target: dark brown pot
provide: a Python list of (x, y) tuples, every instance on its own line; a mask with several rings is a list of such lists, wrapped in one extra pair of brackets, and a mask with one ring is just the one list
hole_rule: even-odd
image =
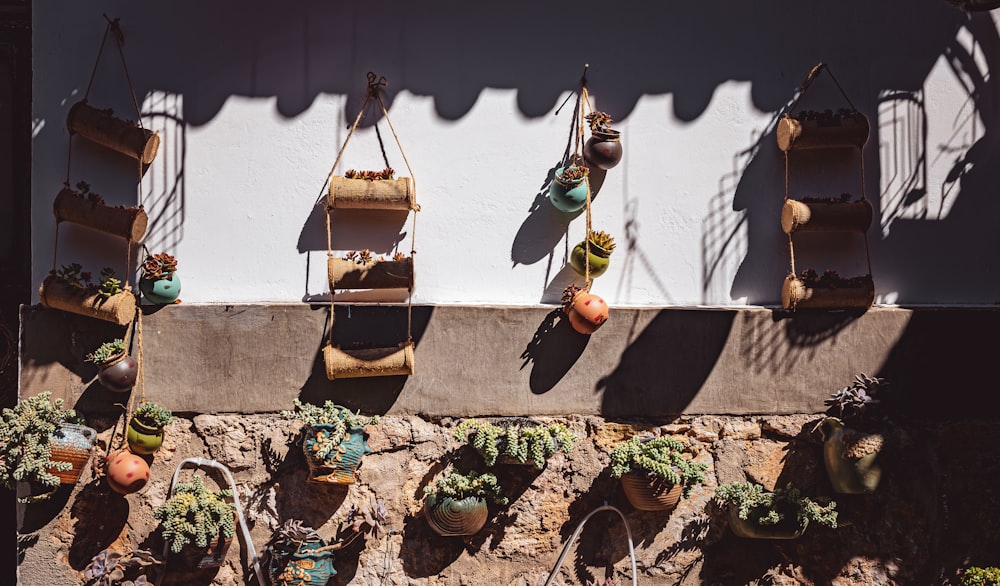
[(127, 392), (131, 390), (135, 383), (138, 369), (138, 365), (136, 360), (128, 354), (124, 354), (119, 357), (99, 366), (99, 370), (98, 379), (104, 387), (112, 391), (119, 392)]
[(591, 166), (606, 170), (613, 168), (621, 161), (623, 153), (619, 132), (598, 132), (594, 131), (585, 144), (583, 152), (585, 160)]

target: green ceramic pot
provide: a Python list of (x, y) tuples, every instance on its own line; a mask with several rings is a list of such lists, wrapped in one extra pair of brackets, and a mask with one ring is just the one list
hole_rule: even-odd
[(162, 427), (151, 426), (144, 423), (134, 417), (130, 419), (126, 435), (129, 448), (133, 453), (146, 455), (155, 453), (161, 446), (163, 441), (164, 431)]
[(139, 282), (139, 288), (145, 298), (149, 301), (156, 304), (170, 304), (176, 302), (181, 290), (181, 283), (179, 277), (173, 272), (169, 276), (157, 279), (149, 279), (145, 277), (141, 278)]
[(595, 244), (591, 243), (589, 257), (586, 251), (586, 242), (579, 242), (573, 249), (570, 256), (570, 263), (576, 272), (582, 276), (586, 276), (586, 272), (585, 259), (589, 258), (590, 270), (590, 276), (593, 278), (600, 276), (605, 273), (609, 266), (610, 260), (610, 253)]

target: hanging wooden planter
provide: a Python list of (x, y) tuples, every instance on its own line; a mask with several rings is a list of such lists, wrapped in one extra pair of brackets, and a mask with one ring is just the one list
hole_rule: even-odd
[(122, 325), (128, 325), (134, 317), (136, 308), (135, 296), (127, 285), (122, 292), (105, 299), (94, 293), (89, 293), (87, 290), (65, 284), (51, 274), (43, 282), (39, 290), (40, 301), (43, 306)]
[(478, 497), (467, 497), (463, 499), (455, 499), (451, 497), (439, 498), (433, 494), (425, 497), (424, 513), (428, 523), (435, 532), (442, 536), (466, 536), (476, 534), (484, 527), (489, 515), (488, 506), (485, 499)]
[(393, 179), (349, 179), (338, 175), (331, 178), (328, 197), (329, 206), (336, 209), (371, 209), (394, 210), (410, 210), (419, 211), (420, 207), (415, 200), (415, 191), (412, 179), (408, 177)]
[(867, 198), (856, 201), (813, 201), (788, 199), (784, 204), (781, 215), (781, 226), (786, 235), (798, 231), (851, 231), (866, 232), (870, 226), (873, 215), (873, 209)]
[(80, 101), (70, 108), (66, 121), (68, 132), (78, 134), (84, 138), (137, 160), (146, 166), (154, 161), (161, 139), (157, 133), (139, 126), (133, 122), (116, 118), (110, 109), (103, 110), (92, 107), (84, 101)]
[(875, 291), (871, 275), (862, 276), (851, 280), (856, 282), (856, 286), (847, 286), (834, 288), (818, 286), (808, 286), (803, 279), (790, 275), (785, 280), (782, 287), (781, 296), (783, 308), (787, 310), (804, 309), (837, 309), (868, 308), (874, 303)]
[(398, 347), (387, 347), (351, 350), (347, 351), (328, 344), (323, 348), (327, 379), (370, 377), (401, 375), (414, 375), (414, 346), (413, 342), (401, 343)]
[(682, 484), (673, 484), (661, 478), (640, 473), (629, 472), (621, 476), (621, 484), (628, 501), (637, 509), (645, 511), (661, 511), (673, 509), (679, 501), (683, 490)]
[(67, 221), (128, 239), (134, 242), (140, 241), (146, 232), (148, 217), (142, 207), (109, 206), (99, 201), (92, 200), (82, 196), (67, 186), (58, 193), (53, 206), (54, 215), (58, 221)]
[(412, 289), (414, 281), (413, 261), (412, 257), (401, 260), (382, 260), (359, 263), (353, 260), (328, 257), (328, 275), (331, 289), (375, 289), (398, 288)]
[(836, 113), (800, 112), (796, 118), (787, 113), (779, 120), (776, 132), (778, 148), (783, 151), (800, 150), (822, 148), (862, 148), (867, 142), (870, 130), (868, 118), (856, 110), (841, 110)]
[(76, 484), (81, 476), (92, 455), (97, 433), (93, 428), (77, 424), (63, 423), (50, 436), (50, 459), (55, 462), (69, 462), (73, 467), (68, 470), (50, 470), (52, 474), (59, 478), (62, 484)]

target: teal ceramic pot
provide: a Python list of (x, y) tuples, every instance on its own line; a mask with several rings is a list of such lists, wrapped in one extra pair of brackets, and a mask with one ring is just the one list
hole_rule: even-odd
[(136, 360), (128, 354), (124, 354), (98, 366), (99, 371), (98, 378), (102, 385), (109, 390), (117, 392), (127, 392), (131, 390), (136, 380), (138, 369), (138, 365)]
[(585, 159), (589, 165), (605, 170), (615, 167), (622, 159), (623, 152), (619, 131), (603, 132), (594, 131), (584, 145), (583, 154)]
[(433, 495), (426, 495), (424, 513), (429, 524), (434, 531), (443, 536), (462, 536), (473, 535), (481, 530), (488, 518), (488, 507), (485, 499), (474, 497), (467, 497), (463, 499), (454, 499), (450, 497), (439, 498)]
[(147, 425), (134, 417), (130, 419), (126, 435), (129, 450), (137, 454), (149, 455), (155, 453), (162, 445), (164, 433), (163, 428)]
[(326, 424), (306, 426), (303, 449), (312, 474), (310, 481), (337, 484), (353, 484), (355, 480), (355, 473), (361, 462), (363, 456), (371, 451), (367, 443), (367, 434), (362, 427), (350, 430), (345, 438), (338, 445), (331, 445), (336, 440), (332, 437), (334, 426)]
[(589, 258), (590, 270), (590, 276), (593, 278), (600, 276), (605, 273), (609, 266), (610, 260), (610, 254), (604, 249), (592, 243), (591, 242), (589, 257), (586, 251), (586, 246), (585, 242), (579, 242), (573, 249), (570, 256), (570, 263), (576, 272), (582, 276), (586, 276), (586, 270), (585, 259)]
[(569, 213), (577, 212), (585, 207), (589, 185), (589, 180), (587, 176), (574, 180), (565, 180), (562, 176), (566, 168), (559, 167), (556, 171), (554, 180), (549, 185), (549, 200), (557, 210)]
[(272, 582), (275, 586), (323, 586), (337, 573), (333, 565), (334, 554), (333, 550), (319, 551), (328, 545), (321, 539), (307, 542), (299, 545), (290, 540), (275, 544), (272, 548), (268, 570), (271, 576)]
[(761, 525), (750, 519), (755, 518), (755, 514), (760, 515), (766, 514), (766, 511), (757, 511), (751, 510), (747, 520), (739, 518), (738, 507), (728, 505), (727, 510), (730, 527), (734, 534), (743, 538), (766, 539), (795, 539), (801, 536), (807, 528), (808, 519), (797, 520), (795, 515), (790, 512), (786, 512), (786, 518), (774, 525)]
[(176, 302), (181, 290), (181, 281), (175, 272), (166, 277), (155, 279), (141, 278), (139, 282), (139, 288), (145, 298), (151, 302), (157, 304), (170, 304)]

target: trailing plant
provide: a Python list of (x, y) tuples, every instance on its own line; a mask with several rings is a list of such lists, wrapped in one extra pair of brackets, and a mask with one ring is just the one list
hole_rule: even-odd
[(808, 268), (801, 271), (801, 278), (806, 287), (835, 289), (838, 288), (861, 288), (866, 286), (870, 281), (870, 276), (868, 275), (846, 278), (840, 276), (836, 270), (832, 269), (828, 269), (820, 276), (815, 269)]
[(965, 569), (961, 577), (961, 586), (1000, 586), (1000, 568), (994, 567), (982, 567), (974, 566)]
[(568, 454), (578, 438), (563, 423), (554, 423), (546, 425), (525, 425), (515, 424), (503, 426), (484, 421), (472, 419), (461, 422), (455, 429), (454, 436), (457, 441), (469, 441), (472, 446), (482, 453), (486, 466), (493, 466), (501, 455), (516, 459), (522, 464), (531, 461), (538, 470), (544, 468), (547, 458), (560, 450)]
[(634, 436), (615, 446), (611, 452), (611, 475), (617, 479), (628, 473), (637, 473), (660, 478), (672, 484), (681, 484), (686, 498), (693, 486), (705, 482), (704, 472), (708, 469), (706, 464), (694, 462), (689, 456), (684, 455), (684, 445), (677, 439), (667, 436), (648, 438)]
[(148, 402), (143, 402), (132, 412), (132, 417), (138, 420), (149, 427), (161, 428), (167, 425), (174, 419), (171, 411), (154, 403)]
[(491, 473), (479, 473), (472, 470), (465, 475), (453, 470), (449, 473), (438, 477), (430, 484), (424, 488), (425, 494), (440, 499), (449, 497), (455, 500), (459, 500), (471, 497), (487, 500), (499, 505), (504, 505), (508, 503), (508, 499), (503, 495), (502, 490), (495, 475)]
[[(156, 558), (151, 551), (140, 549), (124, 553), (104, 549), (93, 557), (91, 561), (83, 570), (84, 586), (154, 586), (145, 576), (145, 572), (150, 566), (162, 564), (162, 561)], [(125, 577), (130, 575), (135, 577), (129, 579)]]
[(188, 543), (200, 548), (208, 547), (211, 541), (221, 534), (225, 538), (232, 538), (234, 534), (234, 505), (223, 500), (232, 496), (231, 490), (227, 489), (212, 491), (205, 487), (202, 476), (196, 474), (191, 482), (179, 482), (174, 488), (174, 495), (163, 505), (154, 510), (154, 517), (161, 522), (163, 538), (170, 544), (170, 550), (174, 553), (179, 553)]
[(344, 177), (348, 179), (361, 179), (370, 181), (379, 180), (388, 180), (393, 179), (395, 172), (392, 168), (388, 167), (380, 171), (370, 170), (362, 170), (360, 171), (352, 169), (347, 170), (344, 174)]
[[(59, 424), (75, 420), (76, 412), (71, 409), (62, 409), (63, 399), (51, 400), (51, 393), (46, 391), (35, 396), (22, 399), (13, 407), (3, 409), (0, 424), (0, 484), (14, 491), (18, 482), (36, 482), (50, 489), (58, 488), (62, 481), (49, 471), (67, 471), (73, 468), (70, 463), (51, 461), (50, 435), (55, 432)], [(48, 498), (51, 492), (33, 497), (18, 498), (19, 502), (34, 502)]]
[(592, 580), (587, 579), (586, 586), (621, 586), (621, 582), (616, 579), (612, 577), (606, 577), (603, 581), (598, 579)]
[(814, 500), (804, 495), (790, 483), (784, 489), (778, 488), (771, 492), (766, 492), (760, 484), (741, 482), (717, 486), (714, 500), (722, 506), (732, 506), (736, 511), (739, 518), (763, 526), (774, 526), (785, 520), (793, 520), (800, 525), (806, 522), (814, 522), (832, 528), (837, 528), (837, 519), (836, 502), (826, 497), (818, 497)]
[(164, 252), (153, 255), (147, 255), (144, 260), (142, 266), (143, 276), (148, 279), (153, 280), (170, 277), (177, 269), (178, 264), (176, 258)]
[(318, 459), (324, 460), (347, 438), (350, 432), (367, 426), (377, 424), (380, 420), (379, 416), (364, 417), (327, 399), (322, 407), (302, 402), (295, 398), (293, 411), (282, 411), (281, 415), (287, 419), (297, 419), (310, 426), (321, 425), (328, 425), (332, 428), (324, 431), (324, 441), (317, 443), (316, 450), (311, 455)]
[(123, 339), (118, 338), (109, 342), (105, 342), (95, 350), (84, 357), (87, 361), (99, 366), (120, 355), (125, 352), (125, 343)]
[(613, 132), (609, 125), (614, 121), (606, 112), (594, 111), (585, 116), (591, 131), (600, 132)]
[(592, 245), (599, 247), (605, 251), (610, 255), (614, 250), (616, 245), (612, 236), (603, 231), (590, 231), (588, 237), (589, 240)]

